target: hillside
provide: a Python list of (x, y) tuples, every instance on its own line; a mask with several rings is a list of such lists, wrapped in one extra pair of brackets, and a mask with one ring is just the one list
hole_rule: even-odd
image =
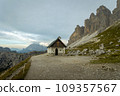
[(17, 65), (17, 64), (25, 59), (31, 55), (27, 54), (21, 54), (13, 52), (0, 52), (0, 72), (7, 69), (11, 68), (13, 66)]
[(106, 50), (111, 49), (120, 49), (120, 21), (118, 22), (117, 22), (103, 32), (97, 35), (96, 37), (92, 38), (93, 39), (98, 41), (99, 42), (93, 41), (91, 41), (85, 44), (79, 46), (76, 48), (84, 49), (85, 48), (89, 48), (91, 51), (91, 49), (94, 50), (98, 49), (100, 46), (100, 44), (103, 44), (105, 49), (108, 49)]
[(0, 72), (1, 72), (10, 68), (16, 65), (27, 58), (31, 56), (36, 55), (42, 54), (45, 52), (39, 52), (41, 51), (37, 52), (39, 51), (34, 51), (27, 53), (18, 53), (15, 51), (11, 51), (10, 48), (6, 48), (0, 47)]
[(99, 57), (98, 60), (94, 61), (91, 62), (96, 63), (118, 63), (120, 62), (119, 57), (120, 59), (120, 21), (116, 22), (111, 26), (104, 31), (105, 32), (100, 33), (96, 36), (92, 38), (93, 41), (90, 40), (89, 42), (82, 44), (73, 48), (68, 48), (66, 52), (67, 54), (76, 55), (74, 54), (81, 55), (94, 55)]
[[(97, 32), (99, 33), (103, 32), (106, 28), (110, 26), (120, 19), (120, 6), (119, 8), (120, 4), (120, 0), (117, 0), (117, 6), (111, 13), (111, 10), (110, 10), (106, 7), (103, 5), (99, 7), (96, 11), (96, 14), (92, 13), (91, 14), (88, 19), (87, 18), (84, 22), (84, 26), (81, 26), (81, 28), (78, 24), (77, 27), (76, 26), (75, 30), (70, 37), (68, 41), (68, 46), (73, 46), (74, 43), (78, 41), (80, 41), (80, 39), (87, 38), (89, 38), (89, 34), (90, 35)], [(86, 44), (86, 41), (85, 42)]]
[(6, 48), (0, 47), (0, 52), (11, 52), (11, 50), (9, 48), (5, 47)]

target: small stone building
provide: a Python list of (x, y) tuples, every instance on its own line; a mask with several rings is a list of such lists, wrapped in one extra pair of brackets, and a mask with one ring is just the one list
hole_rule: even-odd
[(59, 37), (51, 43), (47, 48), (47, 52), (48, 54), (57, 55), (61, 55), (65, 54), (65, 51), (66, 45), (62, 42), (60, 37)]

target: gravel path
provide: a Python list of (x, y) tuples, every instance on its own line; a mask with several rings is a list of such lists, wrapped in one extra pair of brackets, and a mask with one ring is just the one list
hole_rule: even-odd
[(88, 79), (93, 80), (100, 79), (98, 80), (115, 79), (120, 79), (120, 65), (118, 64), (91, 64), (88, 62), (92, 59), (91, 58), (90, 56), (48, 56), (47, 54), (43, 54), (43, 55), (34, 56), (31, 58), (32, 60), (31, 66), (25, 78), (27, 80), (88, 80)]

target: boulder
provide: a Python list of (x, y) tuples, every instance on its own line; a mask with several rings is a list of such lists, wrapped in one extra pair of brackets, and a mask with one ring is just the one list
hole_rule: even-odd
[(95, 53), (95, 51), (93, 50), (89, 50), (89, 55), (94, 55)]
[(109, 44), (111, 44), (109, 45), (113, 44), (112, 40)]
[(80, 50), (77, 50), (76, 53), (76, 55), (81, 55), (81, 54)]
[(107, 53), (111, 53), (112, 51), (109, 49), (107, 52)]
[(119, 44), (114, 45), (117, 47), (119, 47), (120, 45)]
[(118, 43), (120, 43), (120, 40), (118, 40)]
[(107, 53), (105, 51), (100, 49), (96, 49), (95, 51), (95, 55), (97, 55), (97, 56)]
[(88, 50), (87, 48), (86, 49), (82, 49), (84, 50), (80, 53), (83, 55), (86, 55)]
[(102, 43), (103, 44), (99, 45), (99, 49), (103, 50), (104, 48), (104, 44)]

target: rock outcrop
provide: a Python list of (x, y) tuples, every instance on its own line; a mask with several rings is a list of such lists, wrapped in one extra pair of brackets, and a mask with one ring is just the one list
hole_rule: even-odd
[(120, 0), (117, 0), (117, 9), (116, 7), (113, 11), (113, 13), (111, 17), (111, 22), (110, 20), (111, 24), (112, 24), (119, 19), (120, 19)]
[(84, 34), (84, 27), (82, 26), (81, 28), (78, 24), (77, 27), (75, 29), (74, 33), (71, 35), (70, 40), (68, 44), (70, 44), (75, 41), (82, 37)]
[(108, 9), (104, 6), (100, 6), (97, 10), (97, 12), (95, 16), (94, 13), (91, 14), (89, 19), (85, 20), (85, 33), (83, 34), (87, 35), (85, 34), (90, 34), (96, 31), (102, 31), (107, 27), (110, 25), (110, 21), (111, 13), (109, 9)]
[(19, 63), (29, 57), (35, 55), (39, 55), (44, 53), (46, 52), (39, 52), (35, 51), (27, 53), (19, 53), (12, 51), (8, 48), (6, 48), (0, 47), (0, 72), (9, 68)]
[(83, 30), (81, 32), (80, 29), (81, 27), (77, 26), (77, 28), (79, 31), (78, 30), (77, 32), (75, 28), (75, 32), (71, 35), (69, 39), (68, 44), (69, 45), (77, 40), (81, 39), (82, 37), (88, 34), (91, 34), (97, 31), (100, 32), (104, 31), (105, 29), (111, 25), (116, 21), (119, 19), (120, 19), (120, 0), (117, 0), (117, 8), (114, 9), (112, 13), (111, 12), (109, 9), (104, 6), (103, 5), (98, 8), (96, 14), (96, 16), (93, 12), (90, 16), (88, 20), (87, 18), (84, 23), (84, 27), (82, 27)]
[(13, 52), (0, 52), (0, 71), (2, 71), (11, 67), (17, 64), (25, 59), (30, 55), (26, 54), (20, 54)]

